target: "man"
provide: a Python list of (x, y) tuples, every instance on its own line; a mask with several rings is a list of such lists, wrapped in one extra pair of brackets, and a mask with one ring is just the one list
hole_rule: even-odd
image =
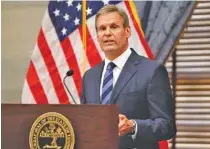
[(82, 98), (82, 103), (91, 104), (117, 104), (119, 107), (119, 137), (120, 135), (119, 144), (119, 148), (122, 149), (134, 148), (143, 149), (158, 149), (158, 141), (169, 139), (175, 135), (176, 129), (174, 119), (174, 104), (168, 78), (168, 74), (164, 66), (141, 56), (137, 55), (133, 49), (129, 47), (128, 39), (131, 35), (128, 18), (127, 14), (119, 8), (113, 5), (107, 5), (100, 10), (96, 15), (96, 30), (99, 44), (105, 55), (105, 59), (103, 62), (87, 71), (84, 75), (83, 79)]

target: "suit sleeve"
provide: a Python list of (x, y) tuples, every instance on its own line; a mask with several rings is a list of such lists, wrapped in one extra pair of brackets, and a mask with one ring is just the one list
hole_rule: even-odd
[(176, 130), (174, 114), (174, 101), (173, 99), (167, 72), (166, 68), (162, 65), (159, 65), (154, 72), (149, 81), (149, 83), (147, 89), (147, 97), (149, 113), (150, 116), (149, 119), (143, 120), (135, 119), (138, 128), (136, 137), (135, 142), (136, 143), (143, 141), (156, 142), (162, 140), (167, 140), (174, 136), (176, 134)]

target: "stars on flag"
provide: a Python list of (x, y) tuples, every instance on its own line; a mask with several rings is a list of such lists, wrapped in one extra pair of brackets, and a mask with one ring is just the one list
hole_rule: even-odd
[(54, 13), (56, 17), (60, 15), (60, 10), (56, 9), (53, 13)]
[(102, 0), (102, 1), (104, 4), (105, 5), (109, 4), (109, 1), (111, 0)]
[(75, 26), (79, 25), (79, 21), (81, 20), (76, 17), (74, 21), (75, 25)]
[(80, 11), (82, 6), (79, 2), (77, 6), (76, 5), (77, 11)]
[(61, 31), (64, 36), (65, 34), (66, 36), (67, 30), (64, 26), (62, 30), (63, 31)]
[(88, 9), (86, 11), (87, 15), (91, 15), (92, 13), (92, 8), (91, 10), (88, 6)]
[(64, 1), (62, 0), (57, 0), (58, 3)]
[(73, 4), (73, 0), (69, 0), (65, 3), (67, 3), (68, 7), (73, 6), (72, 2)]
[[(75, 0), (55, 0), (57, 1), (52, 1), (49, 6), (49, 11), (51, 19), (58, 35), (60, 41), (64, 40), (65, 38), (81, 25), (82, 21), (82, 14), (83, 4), (82, 6), (83, 1)], [(120, 2), (116, 1), (104, 0), (99, 0), (94, 2), (90, 1), (86, 1), (86, 8), (85, 12), (86, 14), (86, 18), (88, 19), (94, 15), (95, 15), (98, 10), (105, 5), (110, 4), (116, 4)]]
[(68, 21), (69, 20), (69, 16), (66, 12), (65, 15), (63, 17), (65, 21)]

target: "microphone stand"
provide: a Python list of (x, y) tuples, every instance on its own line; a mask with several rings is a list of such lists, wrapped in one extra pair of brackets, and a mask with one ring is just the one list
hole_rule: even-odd
[(63, 79), (63, 83), (64, 85), (71, 97), (74, 102), (74, 104), (77, 104), (75, 100), (67, 86), (65, 82), (65, 79), (69, 76), (66, 75)]

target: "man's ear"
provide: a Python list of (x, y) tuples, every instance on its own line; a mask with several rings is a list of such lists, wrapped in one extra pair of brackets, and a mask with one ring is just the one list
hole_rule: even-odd
[(126, 36), (128, 39), (131, 35), (131, 30), (129, 25), (127, 28), (126, 26)]
[(100, 40), (97, 30), (96, 32), (97, 40), (100, 45), (101, 40)]
[(100, 42), (100, 41), (98, 37), (98, 36), (97, 34), (97, 40), (99, 44)]

